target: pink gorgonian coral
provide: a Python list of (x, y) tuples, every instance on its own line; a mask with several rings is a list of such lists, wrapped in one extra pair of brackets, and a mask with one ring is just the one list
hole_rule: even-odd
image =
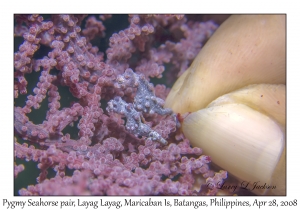
[[(202, 16), (164, 15), (120, 15), (116, 17), (109, 15), (92, 16), (82, 15), (15, 15), (15, 39), (14, 72), (14, 94), (15, 98), (14, 117), (15, 143), (15, 174), (16, 182), (25, 175), (37, 181), (15, 189), (21, 195), (216, 195), (219, 186), (228, 175), (225, 171), (215, 172), (209, 168), (210, 158), (204, 154), (200, 148), (192, 147), (180, 130), (180, 124), (172, 111), (163, 108), (163, 103), (171, 85), (179, 75), (185, 71), (204, 43), (216, 29), (217, 25), (213, 21), (201, 22)], [(26, 161), (34, 164), (38, 171), (39, 175), (27, 170)], [(127, 28), (111, 29), (115, 22), (127, 24)]]

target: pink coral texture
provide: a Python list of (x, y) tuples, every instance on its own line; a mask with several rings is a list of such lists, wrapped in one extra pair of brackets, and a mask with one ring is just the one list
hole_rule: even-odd
[[(162, 108), (164, 101), (168, 93), (170, 85), (185, 71), (199, 51), (206, 40), (211, 36), (218, 26), (212, 21), (202, 21), (182, 15), (140, 15), (118, 16), (127, 21), (127, 28), (111, 32), (107, 31), (108, 27), (119, 22), (112, 15), (15, 15), (14, 37), (20, 41), (14, 55), (14, 95), (15, 99), (14, 116), (15, 141), (14, 145), (15, 167), (15, 179), (21, 178), (27, 167), (24, 162), (35, 162), (39, 174), (35, 182), (18, 190), (19, 195), (215, 195), (218, 191), (217, 187), (228, 176), (226, 171), (215, 172), (209, 168), (210, 157), (203, 154), (201, 148), (192, 147), (188, 139), (181, 133), (180, 124), (172, 110)], [(35, 115), (40, 115), (40, 123), (30, 119)], [(45, 114), (36, 114), (38, 110), (43, 110)], [(38, 75), (36, 81), (31, 75)]]

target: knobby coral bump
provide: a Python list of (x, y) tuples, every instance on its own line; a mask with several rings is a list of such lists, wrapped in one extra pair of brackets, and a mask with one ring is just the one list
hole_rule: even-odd
[[(16, 48), (14, 58), (14, 92), (15, 100), (14, 117), (15, 139), (15, 179), (22, 179), (27, 170), (26, 161), (34, 162), (39, 174), (35, 182), (16, 189), (20, 195), (195, 195), (216, 195), (219, 186), (228, 175), (225, 171), (215, 172), (209, 169), (210, 158), (202, 153), (200, 148), (190, 146), (189, 140), (185, 138), (177, 127), (176, 115), (169, 109), (163, 109), (164, 100), (170, 90), (165, 85), (170, 85), (185, 71), (204, 43), (216, 29), (217, 25), (211, 21), (203, 22), (199, 20), (181, 15), (139, 15), (119, 16), (129, 20), (128, 27), (116, 33), (112, 33), (111, 23), (117, 19), (110, 15), (91, 16), (81, 15), (15, 15), (15, 34)], [(111, 34), (107, 50), (101, 40), (106, 40), (106, 34)], [(35, 114), (40, 116), (39, 121), (33, 120)], [(37, 114), (39, 110), (43, 110), (45, 114)]]

